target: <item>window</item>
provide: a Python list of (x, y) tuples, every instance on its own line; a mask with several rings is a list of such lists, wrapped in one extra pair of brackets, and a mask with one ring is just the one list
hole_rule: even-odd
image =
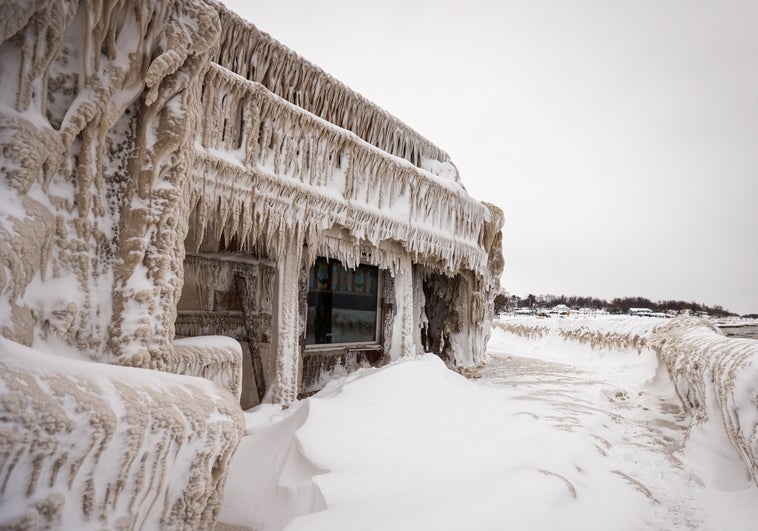
[(308, 308), (306, 334), (306, 345), (342, 344), (351, 343), (377, 343), (379, 271), (375, 266), (361, 265), (354, 269), (346, 269), (339, 261), (318, 258), (309, 271)]

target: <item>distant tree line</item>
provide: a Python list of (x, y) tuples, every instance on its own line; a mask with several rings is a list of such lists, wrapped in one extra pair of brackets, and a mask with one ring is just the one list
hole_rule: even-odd
[(539, 295), (530, 294), (523, 298), (502, 293), (495, 297), (495, 313), (520, 308), (542, 308), (551, 307), (561, 304), (573, 309), (588, 308), (594, 310), (604, 310), (610, 313), (619, 314), (627, 314), (630, 308), (647, 308), (655, 312), (664, 312), (673, 311), (679, 313), (687, 310), (695, 314), (703, 312), (716, 317), (736, 316), (736, 314), (725, 309), (721, 305), (709, 306), (691, 301), (667, 300), (655, 302), (647, 298), (641, 297), (631, 297), (615, 298), (610, 301), (589, 296)]

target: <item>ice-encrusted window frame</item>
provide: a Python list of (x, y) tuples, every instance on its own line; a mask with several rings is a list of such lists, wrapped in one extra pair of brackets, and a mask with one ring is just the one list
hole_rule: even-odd
[[(350, 268), (338, 260), (319, 256), (308, 271), (308, 301), (306, 313), (306, 338), (305, 349), (309, 351), (342, 349), (354, 347), (380, 346), (382, 330), (382, 300), (384, 271), (377, 266), (363, 262)], [(334, 321), (342, 316), (341, 325)]]
[[(310, 268), (318, 258), (328, 258), (337, 260), (347, 268), (360, 265), (377, 267), (378, 277), (376, 308), (376, 332), (372, 341), (352, 343), (303, 344), (304, 353), (347, 351), (354, 348), (367, 348), (381, 352), (386, 349), (387, 319), (393, 320), (393, 315), (386, 314), (394, 308), (394, 298), (387, 299), (387, 283), (397, 271), (400, 258), (405, 252), (397, 242), (383, 241), (375, 245), (365, 241), (358, 243), (349, 231), (337, 225), (321, 233), (318, 242), (311, 247), (311, 258), (306, 265), (305, 276), (309, 276)], [(304, 304), (305, 320), (307, 320), (307, 304)]]

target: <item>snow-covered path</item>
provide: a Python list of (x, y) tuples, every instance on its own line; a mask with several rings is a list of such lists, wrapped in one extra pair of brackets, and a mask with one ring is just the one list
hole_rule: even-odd
[[(481, 382), (501, 389), (510, 399), (519, 401), (523, 414), (531, 416), (555, 430), (568, 431), (591, 441), (595, 450), (592, 460), (607, 461), (610, 471), (624, 481), (628, 488), (638, 491), (658, 506), (649, 522), (659, 529), (700, 528), (704, 519), (702, 512), (691, 493), (689, 475), (683, 472), (681, 462), (674, 454), (686, 432), (686, 420), (675, 398), (650, 396), (649, 392), (624, 389), (597, 374), (568, 364), (496, 353), (482, 372)], [(576, 487), (572, 484), (569, 489), (576, 493)]]
[[(608, 470), (626, 482), (626, 487), (643, 494), (652, 502), (652, 510), (647, 519), (650, 529), (747, 529), (745, 510), (755, 515), (755, 510), (741, 502), (748, 499), (738, 493), (734, 496), (721, 496), (689, 467), (683, 450), (689, 419), (683, 411), (666, 373), (659, 367), (652, 352), (593, 352), (586, 347), (561, 341), (550, 345), (497, 332), (489, 348), (490, 360), (480, 372), (480, 384), (500, 390), (511, 400), (520, 402), (522, 412), (554, 430), (569, 432), (592, 441), (596, 453), (591, 458), (594, 463), (604, 463)], [(739, 486), (754, 492), (754, 488), (741, 477), (734, 481), (722, 476), (721, 485), (739, 491)], [(733, 471), (732, 463), (722, 472)], [(624, 486), (616, 494), (623, 496)]]
[(436, 355), (404, 358), (383, 368), (362, 370), (329, 384), (324, 390), (284, 411), (269, 407), (248, 413), (248, 432), (232, 462), (220, 520), (262, 531), (287, 530), (464, 531), (537, 530), (657, 530), (750, 531), (758, 520), (758, 492), (718, 423), (708, 423), (713, 432), (696, 431), (687, 437), (689, 418), (683, 413), (668, 376), (652, 351), (597, 350), (551, 333), (540, 339), (525, 339), (496, 328), (489, 346), (490, 360), (472, 381), (448, 369)]

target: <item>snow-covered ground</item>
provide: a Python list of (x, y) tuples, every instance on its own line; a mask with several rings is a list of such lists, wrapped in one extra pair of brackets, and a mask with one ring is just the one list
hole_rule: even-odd
[(529, 340), (495, 328), (489, 348), (490, 360), (474, 381), (450, 371), (434, 355), (402, 360), (382, 369), (365, 369), (329, 385), (325, 390), (283, 412), (269, 406), (247, 413), (248, 432), (233, 460), (220, 516), (222, 522), (263, 530), (352, 530), (653, 529), (750, 530), (758, 523), (758, 490), (718, 423), (707, 423), (688, 434), (689, 419), (681, 407), (667, 374), (652, 351), (593, 349), (551, 334)]

